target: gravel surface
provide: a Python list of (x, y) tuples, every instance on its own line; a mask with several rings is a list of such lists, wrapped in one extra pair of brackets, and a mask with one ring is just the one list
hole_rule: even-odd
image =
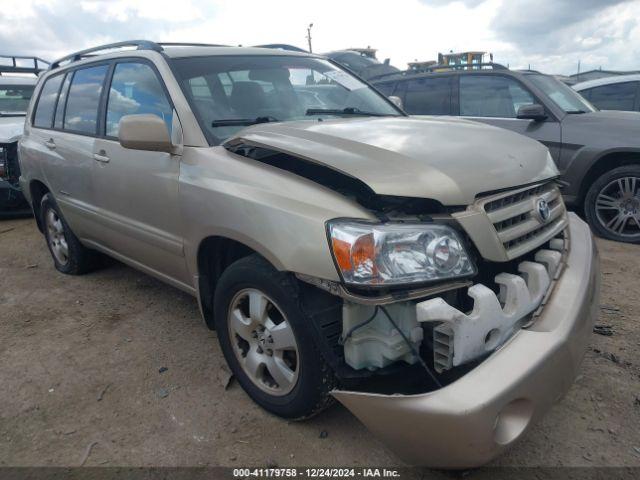
[[(119, 263), (79, 278), (56, 273), (44, 242), (32, 219), (0, 220), (0, 466), (184, 466), (213, 465), (240, 466), (339, 465), (344, 466), (401, 465), (400, 461), (370, 434), (344, 407), (336, 406), (307, 422), (293, 423), (271, 416), (252, 403), (235, 382), (229, 383), (229, 374), (214, 334), (202, 322), (194, 298)], [(640, 247), (599, 240), (603, 271), (603, 289), (601, 314), (578, 380), (567, 395), (517, 446), (493, 463), (504, 466), (640, 466)]]

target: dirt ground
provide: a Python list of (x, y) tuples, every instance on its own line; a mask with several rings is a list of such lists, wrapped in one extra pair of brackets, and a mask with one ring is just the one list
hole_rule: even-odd
[[(188, 466), (210, 465), (241, 466), (338, 465), (342, 466), (401, 465), (400, 461), (380, 443), (345, 408), (338, 406), (305, 423), (287, 422), (270, 415), (252, 403), (235, 382), (227, 390), (228, 373), (214, 333), (205, 328), (193, 298), (119, 263), (80, 278), (56, 273), (43, 239), (31, 219), (0, 220), (0, 466), (136, 466)], [(580, 374), (570, 393), (515, 447), (493, 464), (504, 466), (640, 466), (640, 247), (599, 240), (603, 271), (603, 291), (600, 321), (604, 333), (611, 332), (611, 336), (594, 334)]]

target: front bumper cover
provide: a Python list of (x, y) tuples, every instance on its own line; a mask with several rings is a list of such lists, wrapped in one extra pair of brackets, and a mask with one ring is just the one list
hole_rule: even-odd
[(544, 309), (533, 325), (518, 332), (499, 349), (474, 369), (456, 381), (439, 390), (419, 395), (384, 395), (334, 390), (333, 395), (350, 410), (399, 457), (409, 464), (443, 468), (466, 468), (480, 466), (497, 456), (524, 434), (532, 423), (537, 420), (566, 393), (575, 378), (590, 337), (598, 309), (600, 280), (598, 254), (589, 227), (574, 214), (569, 214), (571, 246), (566, 259), (566, 267)]

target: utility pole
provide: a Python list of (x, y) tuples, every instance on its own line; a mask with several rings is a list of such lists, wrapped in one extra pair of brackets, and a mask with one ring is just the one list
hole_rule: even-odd
[(312, 53), (312, 45), (311, 28), (313, 27), (313, 23), (310, 23), (307, 29), (307, 41), (308, 39), (309, 52)]
[(579, 79), (580, 75), (581, 64), (581, 60), (579, 58), (577, 68), (577, 79)]

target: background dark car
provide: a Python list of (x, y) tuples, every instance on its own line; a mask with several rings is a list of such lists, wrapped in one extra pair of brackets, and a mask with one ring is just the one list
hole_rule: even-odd
[(606, 110), (640, 111), (640, 74), (632, 74), (607, 77), (579, 83), (572, 87), (599, 109)]
[(383, 75), (399, 72), (399, 69), (390, 65), (388, 59), (382, 63), (373, 56), (363, 54), (357, 51), (349, 50), (342, 50), (340, 51), (335, 51), (323, 54), (325, 56), (345, 67), (359, 76), (366, 80)]
[(576, 92), (553, 77), (533, 71), (513, 71), (496, 64), (470, 70), (436, 68), (437, 71), (403, 72), (373, 79), (373, 85), (386, 95), (400, 97), (407, 113), (414, 115), (447, 115), (460, 116), (512, 130), (538, 140), (548, 147), (561, 173), (564, 182), (563, 195), (568, 205), (584, 209), (584, 214), (594, 231), (605, 238), (636, 243), (640, 243), (640, 112), (600, 111)]

